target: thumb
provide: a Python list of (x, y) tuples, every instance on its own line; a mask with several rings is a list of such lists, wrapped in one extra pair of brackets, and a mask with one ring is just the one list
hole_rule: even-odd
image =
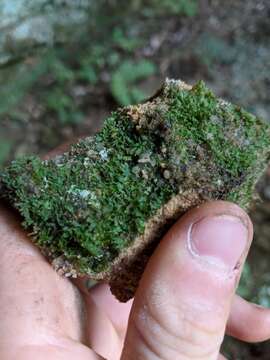
[(252, 237), (252, 224), (244, 211), (234, 204), (220, 201), (207, 203), (197, 208), (192, 210), (173, 226), (161, 242), (148, 264), (136, 294), (130, 316), (127, 334), (121, 360), (172, 360), (184, 360), (194, 359), (217, 360), (223, 338), (232, 300), (249, 247)]

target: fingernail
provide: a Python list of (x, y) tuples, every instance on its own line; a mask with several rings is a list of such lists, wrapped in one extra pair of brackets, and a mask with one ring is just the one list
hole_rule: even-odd
[(189, 236), (189, 244), (192, 252), (198, 256), (209, 262), (219, 264), (228, 269), (233, 269), (237, 266), (242, 255), (246, 248), (248, 237), (248, 229), (240, 219), (240, 218), (229, 215), (218, 215), (220, 216), (206, 217), (192, 225)]

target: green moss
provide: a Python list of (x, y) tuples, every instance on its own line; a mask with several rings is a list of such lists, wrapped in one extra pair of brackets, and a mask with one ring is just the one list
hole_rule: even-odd
[(190, 90), (181, 87), (181, 82), (167, 81), (160, 94), (147, 103), (122, 109), (114, 113), (107, 119), (103, 128), (96, 136), (85, 139), (73, 146), (68, 153), (48, 161), (43, 161), (36, 157), (29, 157), (16, 160), (1, 174), (2, 193), (20, 212), (24, 219), (24, 226), (30, 229), (37, 244), (53, 258), (63, 255), (83, 273), (98, 273), (106, 269), (122, 250), (130, 245), (138, 235), (143, 234), (147, 221), (167, 202), (175, 195), (189, 189), (193, 189), (204, 199), (222, 199), (235, 201), (244, 207), (248, 206), (253, 193), (255, 184), (264, 168), (270, 151), (269, 127), (257, 118), (238, 107), (219, 100), (201, 81)]
[[(213, 93), (205, 87), (204, 83), (200, 82), (190, 91), (182, 91), (180, 94), (174, 86), (171, 90), (170, 97), (172, 101), (169, 113), (170, 119), (175, 125), (170, 147), (173, 151), (174, 167), (178, 173), (180, 163), (184, 160), (185, 166), (191, 170), (191, 177), (201, 184), (206, 183), (215, 185), (214, 193), (205, 186), (202, 190), (211, 197), (231, 200), (239, 202), (243, 206), (247, 206), (250, 200), (256, 180), (262, 172), (265, 165), (264, 161), (266, 153), (269, 153), (269, 128), (259, 119), (237, 106), (225, 102), (215, 97)], [(195, 160), (199, 166), (192, 166)], [(252, 173), (253, 168), (257, 170), (256, 174)], [(181, 178), (181, 173), (176, 177)]]

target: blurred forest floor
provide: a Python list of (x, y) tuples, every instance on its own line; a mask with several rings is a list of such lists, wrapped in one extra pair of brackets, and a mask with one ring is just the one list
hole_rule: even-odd
[[(243, 107), (270, 122), (270, 0), (189, 0), (152, 0), (108, 1), (100, 0), (89, 14), (89, 24), (66, 45), (59, 44), (32, 52), (22, 58), (0, 67), (0, 168), (14, 157), (31, 153), (43, 154), (60, 144), (81, 136), (95, 133), (111, 110), (119, 106), (141, 101), (155, 92), (165, 77), (179, 78), (191, 84), (202, 78), (219, 96), (243, 106)], [(263, 200), (251, 212), (255, 225), (255, 244), (252, 249), (239, 290), (242, 295), (259, 303), (270, 307), (270, 268), (269, 264), (270, 248), (270, 169), (259, 185), (259, 191)], [(270, 343), (248, 345), (229, 340), (225, 343), (225, 351), (231, 360), (270, 359)]]

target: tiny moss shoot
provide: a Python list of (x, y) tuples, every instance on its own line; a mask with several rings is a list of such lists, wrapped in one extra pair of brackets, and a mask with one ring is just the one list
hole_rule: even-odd
[(234, 201), (246, 209), (252, 198), (256, 182), (266, 167), (270, 151), (270, 136), (269, 126), (259, 119), (239, 107), (217, 98), (201, 81), (191, 88), (179, 81), (167, 80), (161, 91), (146, 103), (126, 107), (115, 112), (106, 120), (103, 128), (96, 136), (87, 138), (72, 146), (69, 152), (50, 160), (43, 161), (36, 156), (24, 157), (16, 160), (0, 175), (1, 196), (6, 198), (22, 214), (24, 227), (30, 229), (34, 241), (52, 260), (62, 256), (75, 268), (78, 273), (94, 275), (110, 270), (110, 266), (121, 253), (133, 244), (134, 240), (143, 234), (147, 223), (170, 199), (191, 189), (198, 194), (201, 200), (218, 199)]

